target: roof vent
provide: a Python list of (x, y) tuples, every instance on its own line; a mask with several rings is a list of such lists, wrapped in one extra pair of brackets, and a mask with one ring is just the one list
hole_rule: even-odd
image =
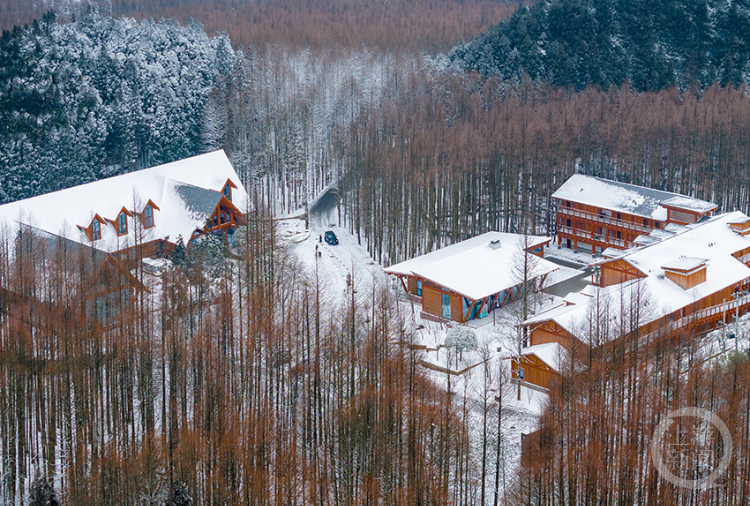
[(495, 239), (491, 241), (490, 240), (489, 247), (494, 250), (495, 250), (501, 247), (501, 243), (499, 239)]

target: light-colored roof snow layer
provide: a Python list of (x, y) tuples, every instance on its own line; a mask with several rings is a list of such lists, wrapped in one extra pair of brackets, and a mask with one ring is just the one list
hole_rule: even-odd
[[(645, 278), (603, 288), (587, 288), (591, 298), (575, 300), (566, 297), (567, 305), (558, 307), (527, 320), (524, 324), (531, 325), (551, 320), (577, 336), (591, 318), (589, 306), (595, 301), (599, 301), (602, 307), (609, 307), (612, 328), (622, 315), (617, 314), (620, 307), (631, 307), (631, 303), (638, 307), (642, 325), (666, 315), (728, 287), (734, 287), (750, 276), (750, 269), (734, 257), (734, 253), (750, 246), (750, 238), (736, 234), (728, 224), (747, 218), (742, 212), (733, 212), (716, 216), (697, 226), (686, 228), (681, 232), (652, 245), (639, 248), (625, 254), (622, 258), (645, 274)], [(675, 262), (695, 266), (696, 259), (706, 262), (706, 281), (685, 290), (665, 276), (663, 267)], [(687, 252), (695, 256), (688, 259), (681, 258)]]
[[(117, 176), (0, 206), (0, 223), (12, 228), (18, 223), (25, 223), (47, 232), (64, 236), (74, 241), (89, 244), (103, 251), (116, 251), (135, 244), (135, 228), (141, 228), (143, 233), (142, 242), (167, 237), (173, 242), (180, 233), (187, 242), (195, 228), (202, 228), (221, 197), (221, 192), (228, 178), (238, 187), (232, 190), (232, 203), (243, 213), (247, 211), (248, 200), (246, 191), (223, 150), (220, 150), (182, 160)], [(107, 220), (116, 220), (123, 207), (132, 212), (142, 212), (150, 199), (159, 209), (154, 211), (154, 226), (150, 228), (134, 227), (134, 221), (139, 217), (128, 217), (128, 235), (118, 236), (114, 224), (109, 222), (101, 227), (101, 239), (92, 243), (79, 227), (88, 227), (96, 214)]]
[(624, 212), (639, 216), (665, 221), (667, 217), (666, 209), (660, 206), (661, 203), (672, 202), (671, 206), (701, 212), (708, 211), (717, 207), (716, 205), (697, 199), (673, 193), (625, 183), (577, 174), (570, 177), (551, 197), (563, 200), (568, 200), (615, 211)]
[(663, 264), (662, 268), (666, 270), (691, 271), (705, 264), (709, 260), (707, 259), (697, 258), (693, 257), (681, 256)]
[(527, 347), (522, 350), (522, 356), (534, 355), (556, 372), (560, 372), (564, 364), (569, 358), (569, 351), (558, 343), (553, 342)]
[[(518, 277), (514, 272), (523, 242), (523, 235), (494, 232), (490, 232), (392, 266), (385, 269), (385, 273), (403, 275), (418, 275), (473, 300), (478, 300), (512, 287), (520, 283)], [(531, 266), (529, 270), (533, 278), (557, 270), (558, 266), (545, 259), (529, 255)], [(538, 236), (529, 236), (529, 248), (533, 249), (551, 240), (551, 238)], [(489, 243), (495, 240), (500, 241), (500, 247), (492, 248)]]
[(701, 213), (716, 209), (718, 206), (712, 203), (697, 199), (681, 195), (679, 195), (662, 202), (663, 205), (667, 206)]

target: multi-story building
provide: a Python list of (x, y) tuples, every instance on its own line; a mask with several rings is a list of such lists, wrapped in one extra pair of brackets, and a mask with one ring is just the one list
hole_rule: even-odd
[(556, 207), (556, 228), (558, 245), (595, 254), (600, 253), (608, 248), (627, 249), (633, 246), (639, 236), (649, 234), (656, 229), (663, 229), (670, 224), (685, 225), (697, 222), (705, 217), (710, 217), (718, 205), (698, 199), (660, 190), (582, 175), (573, 175), (551, 196)]
[(524, 324), (529, 330), (529, 342), (531, 346), (555, 342), (570, 350), (577, 346), (596, 348), (623, 337), (623, 329), (630, 332), (637, 328), (642, 337), (650, 334), (668, 336), (685, 329), (698, 331), (711, 328), (719, 322), (744, 314), (750, 307), (750, 217), (737, 211), (712, 217), (699, 225), (670, 227), (670, 231), (655, 231), (649, 236), (654, 242), (594, 263), (594, 284), (586, 287), (582, 292), (569, 294), (558, 304), (527, 320)]
[(225, 153), (220, 150), (214, 152), (73, 187), (0, 206), (0, 224), (12, 230), (20, 225), (25, 225), (50, 236), (60, 235), (69, 240), (118, 257), (138, 246), (141, 258), (171, 252), (179, 235), (183, 237), (186, 244), (205, 234), (219, 235), (231, 245), (234, 232), (244, 222), (248, 204), (247, 193)]

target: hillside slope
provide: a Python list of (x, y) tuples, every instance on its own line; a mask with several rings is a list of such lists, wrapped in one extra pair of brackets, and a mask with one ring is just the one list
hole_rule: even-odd
[(452, 58), (467, 69), (518, 81), (524, 73), (536, 80), (544, 80), (554, 85), (580, 89), (593, 84), (606, 88), (629, 81), (639, 91), (658, 90), (673, 86), (683, 89), (702, 89), (715, 82), (738, 85), (750, 79), (750, 12), (748, 0), (678, 0), (633, 2), (622, 0), (546, 0), (532, 7), (521, 7), (509, 20), (501, 22), (472, 41), (453, 49)]

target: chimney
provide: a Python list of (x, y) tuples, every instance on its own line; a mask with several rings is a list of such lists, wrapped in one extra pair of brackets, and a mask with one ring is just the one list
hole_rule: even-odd
[(495, 239), (495, 240), (490, 241), (489, 246), (492, 250), (495, 250), (500, 248), (501, 247), (501, 243), (499, 239)]

